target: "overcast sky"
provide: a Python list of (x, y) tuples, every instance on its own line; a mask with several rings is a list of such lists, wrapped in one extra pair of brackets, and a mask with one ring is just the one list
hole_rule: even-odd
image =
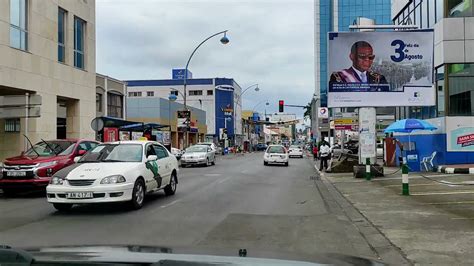
[[(220, 36), (210, 40), (203, 45), (194, 56), (189, 66), (194, 78), (205, 78), (222, 77), (233, 78), (243, 89), (257, 82), (261, 90), (257, 92), (248, 90), (243, 97), (244, 109), (252, 109), (259, 103), (268, 99), (270, 104), (267, 109), (271, 112), (277, 111), (278, 99), (284, 99), (286, 104), (306, 105), (310, 100), (314, 90), (313, 27), (313, 0), (252, 0), (246, 1), (224, 0), (96, 0), (97, 72), (122, 80), (139, 79), (171, 79), (171, 68), (183, 68), (191, 52), (199, 43), (211, 34), (228, 29), (229, 44), (223, 45), (219, 42)], [(284, 111), (295, 113), (302, 118), (303, 110), (296, 108), (288, 108)], [(265, 104), (261, 103), (256, 109), (263, 112)]]

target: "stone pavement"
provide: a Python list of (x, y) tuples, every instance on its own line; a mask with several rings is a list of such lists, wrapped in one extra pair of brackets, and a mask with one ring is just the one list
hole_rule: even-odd
[[(339, 192), (356, 208), (360, 215), (385, 236), (388, 241), (398, 247), (411, 263), (423, 265), (427, 264), (446, 265), (474, 264), (474, 254), (471, 250), (474, 243), (474, 185), (474, 175), (460, 175), (433, 173), (425, 173), (424, 175), (432, 180), (427, 179), (416, 173), (410, 173), (410, 196), (401, 196), (401, 173), (399, 172), (391, 176), (374, 179), (370, 182), (363, 179), (353, 179), (352, 173), (342, 174), (321, 173), (321, 178), (332, 184), (335, 190)], [(458, 186), (445, 185), (449, 182)]]

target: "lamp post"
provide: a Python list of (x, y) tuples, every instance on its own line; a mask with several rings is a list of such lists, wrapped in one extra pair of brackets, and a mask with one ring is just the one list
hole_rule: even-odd
[(233, 124), (234, 138), (234, 145), (235, 147), (237, 143), (236, 142), (237, 137), (236, 130), (237, 123), (236, 118), (236, 110), (239, 103), (241, 103), (242, 98), (243, 94), (251, 88), (255, 86), (255, 89), (254, 89), (257, 93), (259, 90), (258, 84), (259, 83), (248, 86), (246, 89), (244, 89), (237, 99), (234, 110), (233, 114), (234, 126)]
[[(186, 100), (187, 90), (186, 92), (187, 85), (188, 67), (191, 60), (193, 56), (198, 49), (203, 44), (210, 39), (221, 34), (225, 34), (224, 35), (220, 40), (221, 44), (225, 44), (229, 43), (229, 39), (227, 38), (226, 34), (228, 30), (226, 30), (214, 34), (208, 37), (201, 42), (193, 51), (189, 57), (186, 64), (185, 69), (183, 86), (184, 88), (184, 107), (186, 111), (187, 109), (187, 104)], [(186, 125), (185, 138), (185, 148), (187, 147), (188, 143), (188, 124)]]

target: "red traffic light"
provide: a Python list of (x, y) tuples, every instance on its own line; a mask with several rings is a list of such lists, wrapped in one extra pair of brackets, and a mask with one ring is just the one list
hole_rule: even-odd
[(279, 112), (284, 112), (284, 101), (283, 100), (279, 100)]

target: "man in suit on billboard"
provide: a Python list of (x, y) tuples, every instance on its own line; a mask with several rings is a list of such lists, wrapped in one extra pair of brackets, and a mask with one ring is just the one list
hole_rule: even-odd
[(349, 56), (352, 62), (352, 66), (350, 68), (341, 70), (342, 71), (333, 72), (330, 77), (330, 83), (352, 83), (375, 84), (388, 84), (388, 83), (384, 75), (375, 72), (370, 70), (374, 61), (375, 57), (372, 46), (366, 41), (358, 41), (353, 44), (351, 48), (351, 52)]

